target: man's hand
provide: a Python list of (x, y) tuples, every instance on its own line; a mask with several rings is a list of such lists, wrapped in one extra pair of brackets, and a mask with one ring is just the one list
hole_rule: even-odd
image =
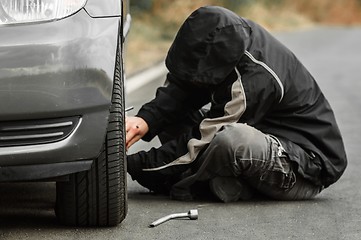
[(129, 147), (139, 140), (147, 133), (149, 129), (148, 125), (142, 118), (138, 117), (126, 117), (126, 149), (129, 149)]

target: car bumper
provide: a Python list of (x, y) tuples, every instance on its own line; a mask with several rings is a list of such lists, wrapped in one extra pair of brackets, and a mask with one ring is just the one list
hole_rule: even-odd
[[(92, 18), (82, 10), (72, 16), (58, 21), (37, 24), (19, 25), (0, 28), (0, 167), (81, 161), (96, 158), (100, 152), (105, 136), (111, 101), (116, 52), (119, 43), (120, 25), (120, 17)], [(25, 138), (22, 143), (8, 141), (8, 136), (1, 138), (7, 130), (4, 126), (10, 123), (12, 129), (17, 128), (16, 123), (28, 127), (21, 130), (19, 136), (13, 135), (15, 140), (25, 135), (26, 129), (33, 129), (40, 121), (49, 120), (57, 123), (68, 118), (77, 119), (66, 136), (51, 140), (45, 137), (44, 141), (27, 142)], [(41, 138), (43, 135), (32, 134)], [(3, 140), (7, 142), (1, 146)]]
[(92, 160), (87, 160), (85, 161), (80, 161), (60, 163), (45, 164), (31, 165), (11, 166), (5, 167), (0, 167), (0, 182), (16, 182), (23, 181), (42, 180), (46, 180), (63, 181), (68, 179), (63, 177), (76, 172), (86, 171), (90, 169), (92, 164)]

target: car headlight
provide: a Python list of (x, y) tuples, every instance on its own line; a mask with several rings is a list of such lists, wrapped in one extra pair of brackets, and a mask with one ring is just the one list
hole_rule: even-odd
[(87, 0), (0, 0), (0, 25), (13, 24), (34, 22), (45, 21), (49, 21), (64, 18), (80, 10), (85, 4)]

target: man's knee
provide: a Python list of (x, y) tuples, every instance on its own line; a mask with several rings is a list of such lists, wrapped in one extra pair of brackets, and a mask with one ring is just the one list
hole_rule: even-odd
[(269, 141), (267, 141), (267, 136), (258, 130), (248, 125), (244, 124), (237, 123), (225, 126), (223, 130), (218, 133), (212, 142), (213, 146), (218, 148), (217, 151), (217, 156), (222, 155), (227, 161), (234, 175), (238, 176), (241, 174), (245, 174), (244, 170), (248, 169), (250, 171), (257, 171), (258, 165), (264, 161), (257, 161), (260, 160), (264, 160), (269, 158)]
[(214, 139), (214, 143), (218, 146), (224, 148), (231, 148), (234, 152), (249, 149), (254, 149), (255, 152), (258, 149), (263, 149), (264, 143), (265, 135), (258, 130), (246, 124), (236, 123), (229, 125), (225, 126), (224, 129), (217, 134)]

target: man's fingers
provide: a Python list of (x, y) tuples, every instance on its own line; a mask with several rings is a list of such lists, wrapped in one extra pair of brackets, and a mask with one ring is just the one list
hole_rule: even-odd
[(138, 135), (134, 136), (128, 143), (127, 141), (126, 148), (128, 149), (136, 142), (140, 140), (140, 136)]
[(148, 131), (149, 130), (148, 127), (147, 123), (141, 118), (137, 117), (126, 117), (125, 121), (126, 125), (126, 145), (127, 149), (132, 145), (143, 137)]
[(128, 132), (131, 128), (131, 124), (129, 122), (127, 116), (125, 119), (126, 128), (126, 132)]
[(128, 144), (136, 135), (135, 131), (128, 130), (126, 134), (126, 143)]
[(129, 125), (127, 132), (126, 133), (126, 147), (128, 148), (136, 142), (141, 139), (141, 137), (139, 127), (135, 126), (130, 127)]

